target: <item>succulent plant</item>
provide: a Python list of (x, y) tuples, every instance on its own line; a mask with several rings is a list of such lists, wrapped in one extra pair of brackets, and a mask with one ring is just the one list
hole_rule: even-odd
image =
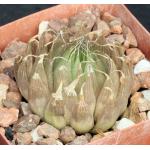
[(33, 37), (28, 43), (26, 54), (17, 58), (15, 64), (15, 75), (18, 86), (22, 95), (29, 103), (33, 112), (39, 116), (48, 123), (59, 129), (69, 125), (74, 128), (77, 133), (85, 133), (91, 131), (96, 132), (101, 131), (105, 131), (111, 128), (120, 115), (125, 111), (131, 91), (131, 87), (133, 79), (132, 76), (132, 68), (131, 64), (127, 63), (125, 57), (123, 47), (118, 43), (109, 44), (104, 37), (99, 35), (97, 31), (89, 32), (83, 34), (71, 40), (69, 32), (66, 30), (61, 30), (59, 33), (49, 29), (42, 34), (39, 39), (37, 37)]

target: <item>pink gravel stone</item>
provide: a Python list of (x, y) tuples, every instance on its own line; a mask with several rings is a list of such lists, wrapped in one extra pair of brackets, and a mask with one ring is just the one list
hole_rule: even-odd
[(19, 110), (15, 108), (9, 108), (11, 109), (4, 108), (0, 108), (0, 126), (4, 127), (8, 127), (10, 125), (14, 124), (18, 119)]

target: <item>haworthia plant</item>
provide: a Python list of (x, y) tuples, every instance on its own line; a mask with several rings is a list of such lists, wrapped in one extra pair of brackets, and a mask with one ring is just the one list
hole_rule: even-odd
[[(120, 115), (125, 111), (131, 91), (131, 87), (133, 79), (132, 76), (132, 67), (125, 59), (123, 47), (118, 43), (111, 44), (107, 42), (103, 36), (99, 35), (97, 31), (84, 33), (70, 40), (70, 35), (66, 29), (59, 32), (54, 32), (53, 30), (49, 29), (42, 34), (39, 40), (34, 37), (29, 41), (27, 50), (24, 56), (16, 60), (15, 71), (16, 80), (21, 93), (29, 103), (33, 112), (39, 116), (48, 123), (59, 129), (69, 125), (74, 128), (77, 133), (85, 133), (90, 131), (94, 132), (101, 131), (105, 131), (111, 128)], [(48, 33), (52, 37), (48, 43), (45, 39)]]

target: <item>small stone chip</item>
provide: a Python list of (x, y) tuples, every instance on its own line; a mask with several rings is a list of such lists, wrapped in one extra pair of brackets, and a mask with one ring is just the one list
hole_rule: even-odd
[(71, 145), (84, 145), (88, 143), (87, 137), (84, 135), (80, 135), (82, 136), (78, 136), (71, 142), (67, 144)]
[(49, 23), (49, 27), (58, 32), (62, 29), (66, 27), (67, 27), (67, 19), (66, 21), (64, 20), (59, 20), (61, 19), (57, 20), (56, 19), (54, 20), (50, 20)]
[(137, 76), (134, 76), (133, 81), (131, 94), (133, 94), (138, 91), (141, 87), (141, 84)]
[(8, 85), (2, 84), (0, 84), (0, 107), (3, 107), (3, 101), (6, 100), (7, 91), (8, 89)]
[(5, 136), (5, 129), (1, 127), (0, 128), (0, 134)]
[(129, 48), (131, 49), (127, 49), (126, 52), (127, 56), (127, 60), (133, 64), (133, 65), (137, 64), (140, 60), (144, 59), (145, 56), (144, 55), (141, 51), (140, 49), (136, 48)]
[(25, 102), (21, 102), (21, 111), (23, 115), (27, 115), (32, 114), (31, 108), (30, 108), (29, 104)]
[(106, 39), (107, 42), (112, 44), (117, 43), (123, 44), (122, 43), (124, 42), (124, 38), (122, 34), (111, 34), (113, 35), (109, 35)]
[(92, 138), (92, 135), (89, 133), (85, 133), (86, 139), (87, 137), (88, 142), (90, 142)]
[(7, 127), (6, 129), (5, 127), (5, 135), (8, 140), (12, 141), (13, 139), (13, 134), (14, 134), (11, 127)]
[(131, 126), (135, 124), (132, 120), (125, 118), (120, 119), (122, 120), (116, 121), (116, 124), (114, 125), (114, 129), (120, 130)]
[(39, 24), (38, 35), (39, 40), (41, 36), (47, 29), (48, 31), (49, 25), (49, 21), (43, 21)]
[(150, 61), (146, 59), (143, 59), (141, 60), (135, 65), (134, 70), (134, 74), (138, 74), (144, 72), (149, 72), (150, 70)]
[(148, 111), (147, 113), (147, 117), (150, 121), (150, 111)]
[(142, 89), (143, 88), (150, 88), (150, 71), (148, 72), (142, 72), (138, 74), (137, 73), (137, 77), (140, 83)]
[(43, 138), (45, 139), (41, 139), (36, 142), (37, 145), (57, 145), (57, 143), (56, 139), (50, 138)]
[(9, 92), (19, 92), (19, 89), (16, 83), (13, 79), (10, 79), (9, 86)]
[(54, 139), (58, 139), (59, 137), (60, 131), (54, 127), (46, 123), (43, 124), (38, 126), (37, 132), (39, 135), (40, 136), (41, 136)]
[(21, 94), (18, 92), (8, 92), (6, 96), (6, 99), (3, 100), (3, 105), (8, 108), (13, 108), (11, 107), (15, 108), (19, 108), (20, 106), (21, 98)]
[(36, 128), (40, 121), (40, 117), (36, 115), (30, 114), (25, 116), (24, 116), (19, 119), (14, 125), (14, 129), (16, 132), (20, 132), (23, 133), (28, 132), (34, 129), (35, 128)]
[(130, 28), (124, 25), (122, 26), (123, 30), (123, 34), (125, 39), (124, 45), (126, 48), (133, 47), (137, 47), (138, 46), (137, 41), (133, 33)]
[(11, 125), (15, 123), (18, 119), (19, 110), (15, 108), (9, 108), (11, 109), (5, 108), (0, 108), (0, 126), (3, 127), (9, 127), (9, 125)]
[(116, 17), (115, 17), (109, 13), (108, 12), (104, 12), (102, 16), (102, 20), (107, 21), (105, 22), (109, 22), (112, 21), (116, 19)]
[(147, 119), (146, 114), (146, 112), (144, 112), (150, 110), (150, 101), (147, 100), (143, 98), (143, 96), (141, 92), (137, 92), (131, 97), (130, 101), (131, 100), (130, 104), (125, 113), (124, 112), (124, 117), (126, 117), (133, 121), (133, 122), (137, 123)]
[(67, 126), (61, 130), (60, 137), (59, 137), (61, 140), (62, 141), (65, 143), (67, 143), (71, 142), (75, 139), (76, 135), (76, 134), (73, 128), (68, 126)]
[(15, 57), (18, 55), (23, 55), (27, 47), (27, 44), (23, 42), (15, 40), (10, 43), (8, 45), (1, 54), (2, 59), (14, 58)]
[(121, 34), (122, 32), (122, 23), (120, 18), (116, 18), (118, 19), (113, 20), (109, 23), (111, 32), (115, 34)]
[(110, 33), (110, 28), (106, 22), (99, 19), (97, 19), (96, 23), (93, 29), (94, 30), (98, 31), (101, 36), (108, 36)]
[(42, 139), (44, 138), (37, 133), (38, 127), (37, 127), (31, 131), (32, 141), (35, 142), (41, 139)]
[(3, 72), (7, 69), (8, 69), (12, 70), (10, 69), (14, 67), (14, 59), (12, 58), (8, 59), (7, 59), (0, 61), (0, 73), (5, 73)]
[(32, 143), (32, 137), (30, 133), (28, 132), (24, 133), (16, 133), (15, 137), (16, 135), (15, 139), (16, 137), (16, 143), (19, 145), (28, 145)]
[(149, 101), (150, 101), (150, 90), (144, 90), (140, 92), (143, 94), (144, 98), (145, 99)]

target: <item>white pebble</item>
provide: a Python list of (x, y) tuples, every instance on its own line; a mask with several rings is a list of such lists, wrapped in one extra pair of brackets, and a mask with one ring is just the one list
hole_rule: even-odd
[(47, 21), (42, 21), (39, 25), (38, 33), (38, 37), (39, 39), (43, 32), (45, 32), (49, 27), (49, 22)]
[(3, 106), (3, 102), (2, 101), (6, 99), (7, 89), (8, 91), (8, 85), (2, 84), (0, 84), (0, 106), (1, 108)]
[(122, 118), (121, 120), (116, 122), (115, 129), (119, 129), (118, 130), (126, 128), (131, 126), (135, 124), (134, 122), (126, 118)]
[(134, 74), (138, 74), (142, 72), (146, 72), (150, 71), (150, 61), (147, 60), (147, 59), (143, 59), (141, 60), (135, 65), (134, 70)]
[(42, 136), (39, 136), (37, 132), (38, 128), (39, 127), (35, 128), (35, 129), (31, 131), (32, 141), (35, 142), (43, 138)]
[(150, 110), (149, 112), (148, 110), (147, 115), (148, 120), (150, 120)]
[(61, 142), (58, 140), (56, 140), (56, 145), (63, 145), (62, 142)]
[(148, 100), (149, 102), (150, 100), (150, 90), (143, 90), (142, 93), (144, 97), (144, 99)]

